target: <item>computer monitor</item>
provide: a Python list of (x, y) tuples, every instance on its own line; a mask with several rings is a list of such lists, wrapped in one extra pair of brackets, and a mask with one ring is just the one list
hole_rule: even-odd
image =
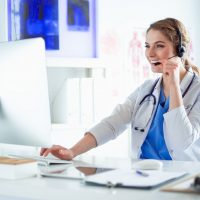
[(51, 146), (51, 128), (50, 109), (48, 92), (47, 75), (45, 60), (45, 45), (42, 38), (24, 39), (23, 40), (4, 42), (0, 43), (0, 143), (31, 146), (42, 147), (47, 147)]

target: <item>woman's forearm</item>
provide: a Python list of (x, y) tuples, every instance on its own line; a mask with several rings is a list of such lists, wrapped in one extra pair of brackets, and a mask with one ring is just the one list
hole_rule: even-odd
[(170, 103), (169, 110), (172, 110), (183, 105), (183, 102), (180, 88), (177, 86), (173, 86), (170, 90)]
[(83, 138), (71, 148), (70, 149), (73, 153), (73, 157), (75, 157), (81, 154), (90, 150), (91, 149), (96, 147), (97, 146), (97, 142), (95, 138), (91, 133), (87, 132)]

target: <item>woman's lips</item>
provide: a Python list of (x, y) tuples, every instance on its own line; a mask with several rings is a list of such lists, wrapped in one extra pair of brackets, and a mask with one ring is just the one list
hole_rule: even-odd
[(151, 61), (151, 65), (152, 64), (156, 66), (161, 64), (161, 62), (157, 61)]

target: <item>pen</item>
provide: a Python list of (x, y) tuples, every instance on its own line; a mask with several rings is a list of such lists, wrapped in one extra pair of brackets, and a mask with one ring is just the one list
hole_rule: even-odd
[(137, 174), (144, 177), (148, 177), (150, 175), (148, 173), (138, 170), (136, 170), (136, 174)]

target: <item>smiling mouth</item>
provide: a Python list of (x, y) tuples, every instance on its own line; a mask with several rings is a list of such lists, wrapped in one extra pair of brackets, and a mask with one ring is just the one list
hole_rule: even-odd
[(161, 64), (161, 62), (157, 61), (151, 61), (151, 65), (152, 64), (156, 66)]

